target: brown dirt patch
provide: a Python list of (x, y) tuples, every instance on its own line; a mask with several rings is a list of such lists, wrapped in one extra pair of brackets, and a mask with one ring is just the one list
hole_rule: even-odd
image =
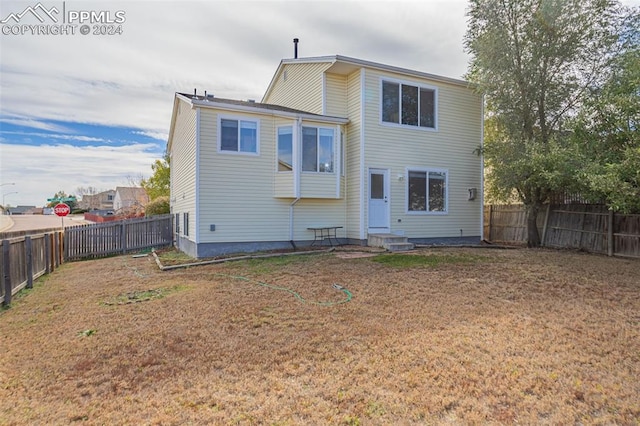
[[(377, 263), (371, 259), (340, 259), (335, 253), (204, 266), (161, 273), (150, 257), (134, 258), (128, 256), (66, 264), (0, 314), (0, 425), (85, 423), (90, 424), (484, 424), (638, 424), (640, 414), (640, 262), (577, 253), (540, 250), (486, 250), (468, 249), (422, 249), (416, 255), (469, 257), (469, 262), (398, 268)], [(310, 302), (341, 302), (346, 294), (332, 286), (336, 282), (354, 294), (350, 302), (325, 307), (300, 301), (293, 292)], [(123, 296), (160, 294), (138, 303), (105, 303)]]

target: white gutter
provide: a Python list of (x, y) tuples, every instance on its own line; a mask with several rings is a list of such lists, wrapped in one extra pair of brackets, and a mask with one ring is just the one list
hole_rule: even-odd
[(194, 242), (197, 247), (200, 242), (200, 160), (201, 130), (201, 108), (197, 108), (196, 113), (196, 119), (195, 158), (195, 192), (194, 219), (195, 231)]
[(481, 145), (480, 154), (480, 163), (481, 167), (480, 174), (480, 181), (481, 185), (479, 190), (480, 194), (480, 233), (481, 241), (484, 240), (484, 155), (483, 151), (484, 147), (484, 103), (485, 99), (483, 94), (481, 97), (481, 124), (480, 147)]
[(290, 242), (295, 249), (294, 236), (294, 207), (301, 198), (300, 197), (296, 197), (294, 201), (290, 204), (289, 209), (289, 232)]
[[(365, 180), (369, 176), (365, 176), (367, 169), (365, 166), (365, 103), (365, 68), (361, 68), (360, 71), (360, 154), (360, 192), (359, 196), (360, 202), (359, 220), (360, 224), (359, 235), (360, 240), (365, 240), (365, 229), (368, 229), (368, 218), (365, 218), (365, 205), (368, 201), (368, 198), (365, 192)], [(365, 220), (367, 220), (366, 226), (365, 224)]]

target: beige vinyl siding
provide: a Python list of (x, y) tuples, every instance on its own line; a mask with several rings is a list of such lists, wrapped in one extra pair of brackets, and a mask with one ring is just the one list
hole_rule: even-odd
[(343, 228), (337, 231), (338, 238), (344, 238), (346, 234), (346, 203), (344, 200), (308, 199), (302, 199), (294, 206), (294, 240), (313, 240), (314, 233), (306, 228), (317, 226), (342, 226)]
[(347, 221), (346, 234), (348, 238), (357, 239), (361, 238), (360, 232), (361, 190), (361, 172), (360, 161), (361, 139), (360, 135), (361, 129), (361, 101), (360, 72), (359, 70), (348, 75), (346, 81), (347, 97), (347, 115), (350, 121), (346, 128), (345, 141), (346, 160), (345, 165), (347, 216)]
[(343, 75), (339, 75), (330, 73), (325, 73), (325, 114), (330, 116), (347, 117), (347, 77)]
[[(274, 198), (275, 152), (276, 129), (273, 117), (269, 115), (238, 113), (203, 108), (201, 117), (200, 194), (200, 243), (217, 242), (269, 241), (288, 240), (289, 230), (289, 200)], [(219, 153), (217, 149), (218, 114), (250, 120), (259, 120), (259, 155), (250, 155)], [(215, 225), (215, 231), (210, 230), (210, 225)]]
[[(367, 69), (366, 88), (367, 95), (365, 111), (366, 119), (365, 133), (366, 149), (365, 163), (367, 167), (390, 168), (391, 212), (390, 223), (392, 231), (402, 231), (411, 238), (454, 237), (465, 236), (480, 235), (479, 199), (468, 201), (468, 188), (481, 188), (481, 158), (474, 152), (481, 144), (481, 97), (470, 89), (457, 85), (419, 79)], [(437, 108), (437, 131), (408, 126), (390, 126), (381, 124), (380, 112), (382, 76), (409, 82), (436, 86), (438, 91)], [(407, 168), (435, 168), (448, 170), (448, 213), (444, 215), (424, 214), (407, 214)]]
[(295, 197), (294, 177), (292, 172), (275, 172), (274, 191), (274, 197), (281, 198), (291, 198)]
[(323, 73), (332, 63), (326, 63), (308, 63), (286, 64), (275, 82), (273, 87), (268, 96), (262, 101), (266, 103), (287, 106), (287, 107), (322, 115), (323, 103)]
[(171, 150), (171, 179), (170, 196), (172, 213), (180, 213), (180, 235), (184, 234), (183, 212), (190, 213), (188, 239), (195, 241), (195, 227), (196, 167), (196, 110), (192, 109), (186, 102), (178, 99), (178, 104)]
[(309, 173), (302, 172), (301, 177), (300, 193), (302, 198), (337, 198), (336, 193), (336, 180), (339, 176), (335, 173), (319, 173), (307, 172)]

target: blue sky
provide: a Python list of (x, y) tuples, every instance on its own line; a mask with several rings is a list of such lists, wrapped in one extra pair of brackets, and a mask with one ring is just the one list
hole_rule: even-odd
[[(470, 60), (463, 50), (467, 1), (463, 0), (372, 1), (170, 1), (166, 0), (110, 1), (9, 1), (1, 0), (0, 9), (0, 79), (0, 193), (7, 205), (43, 205), (58, 189), (74, 194), (80, 186), (104, 190), (127, 185), (151, 174), (151, 164), (163, 155), (169, 129), (174, 92), (208, 91), (219, 97), (238, 99), (261, 99), (281, 59), (293, 57), (293, 37), (300, 38), (299, 56), (343, 55), (461, 79)], [(77, 15), (80, 11), (94, 12), (81, 23)], [(625, 0), (623, 4), (639, 6), (640, 0)], [(49, 33), (32, 34), (38, 25)], [(89, 33), (81, 33), (83, 24)]]

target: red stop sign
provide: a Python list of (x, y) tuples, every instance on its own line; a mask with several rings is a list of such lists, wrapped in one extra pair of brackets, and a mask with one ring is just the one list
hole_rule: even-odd
[(66, 216), (70, 214), (70, 208), (67, 204), (63, 203), (58, 203), (54, 208), (54, 213), (58, 216), (62, 217)]

